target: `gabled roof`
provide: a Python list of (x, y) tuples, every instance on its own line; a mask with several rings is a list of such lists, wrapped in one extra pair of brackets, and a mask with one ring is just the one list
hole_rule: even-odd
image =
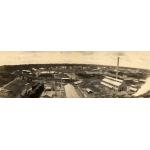
[(81, 80), (74, 82), (74, 84), (79, 84), (83, 82), (84, 81)]
[(118, 79), (107, 76), (105, 76), (105, 77), (101, 82), (101, 84), (110, 88), (112, 88), (116, 89), (123, 84), (123, 80)]
[(86, 88), (86, 91), (89, 92), (93, 92), (90, 88)]
[(120, 82), (106, 78), (105, 77), (102, 81), (106, 83), (111, 84), (113, 87), (113, 85), (115, 86), (119, 86), (123, 83), (121, 82)]
[(105, 76), (105, 78), (106, 78), (120, 82), (123, 82), (123, 80), (115, 78), (109, 76)]

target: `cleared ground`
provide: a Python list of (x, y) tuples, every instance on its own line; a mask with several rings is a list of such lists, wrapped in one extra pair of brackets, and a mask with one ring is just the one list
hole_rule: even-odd
[(68, 84), (64, 86), (67, 99), (68, 98), (80, 98), (80, 97), (77, 92), (73, 85), (69, 84)]

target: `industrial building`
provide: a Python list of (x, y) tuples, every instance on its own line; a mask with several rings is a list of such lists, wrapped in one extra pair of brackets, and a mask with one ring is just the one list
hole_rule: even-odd
[[(73, 64), (63, 64), (55, 65), (47, 64), (25, 65), (21, 65), (11, 68), (12, 66), (4, 71), (2, 70), (0, 74), (1, 78), (0, 97), (19, 97), (26, 98), (30, 97), (57, 98), (82, 98), (102, 98), (109, 97), (107, 98), (116, 97), (132, 97), (133, 94), (137, 92), (146, 81), (146, 77), (150, 75), (150, 71), (145, 70), (141, 69), (128, 68), (119, 66), (120, 57), (118, 57), (116, 62), (116, 66), (91, 65), (85, 65), (81, 64), (77, 65)], [(142, 73), (142, 75), (136, 75)]]
[(114, 77), (106, 76), (102, 79), (101, 84), (111, 89), (113, 89), (119, 91), (125, 91), (136, 92), (138, 90), (137, 86), (133, 84), (134, 82), (133, 83), (133, 78), (130, 77), (130, 78), (125, 77), (121, 79), (119, 79), (120, 76), (118, 75), (119, 71), (119, 63), (120, 59), (118, 56), (117, 61), (117, 65), (115, 71), (116, 75)]
[(77, 80), (79, 81), (75, 81), (74, 84), (77, 85), (82, 83), (84, 81), (80, 80)]
[(137, 92), (138, 88), (134, 85), (132, 85), (128, 87), (128, 91), (135, 92)]
[(20, 78), (18, 77), (16, 78), (12, 81), (6, 84), (2, 87), (0, 89), (0, 96), (3, 97), (14, 97), (12, 98), (17, 97), (18, 97), (24, 88), (26, 82)]
[(122, 80), (107, 76), (106, 75), (104, 79), (102, 79), (102, 81), (100, 83), (105, 86), (112, 89), (119, 91), (126, 91), (127, 90), (127, 86), (125, 82)]

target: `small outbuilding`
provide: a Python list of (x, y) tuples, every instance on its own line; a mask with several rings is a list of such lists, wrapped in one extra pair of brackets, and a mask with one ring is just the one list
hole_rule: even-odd
[(86, 92), (89, 93), (93, 93), (93, 92), (90, 88), (86, 88)]

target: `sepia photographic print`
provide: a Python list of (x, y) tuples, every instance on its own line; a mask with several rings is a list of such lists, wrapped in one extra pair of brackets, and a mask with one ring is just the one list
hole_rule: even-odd
[(139, 51), (120, 51), (122, 52), (114, 51), (4, 51), (0, 51), (0, 97), (3, 98), (139, 98), (146, 98), (150, 97), (150, 52), (146, 51), (145, 52)]

